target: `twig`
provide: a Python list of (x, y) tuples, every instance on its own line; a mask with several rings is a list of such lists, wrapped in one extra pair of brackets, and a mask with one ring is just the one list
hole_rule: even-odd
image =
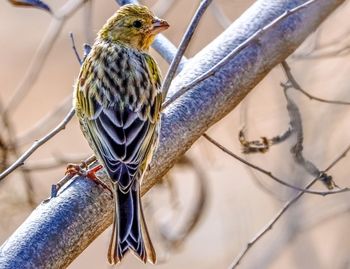
[(288, 65), (286, 61), (282, 61), (281, 64), (283, 68), (283, 70), (289, 81), (292, 84), (293, 88), (299, 91), (308, 97), (309, 99), (314, 100), (321, 102), (339, 105), (350, 105), (350, 102), (334, 100), (329, 100), (313, 96), (307, 92), (301, 87), (292, 74), (290, 66)]
[[(272, 229), (274, 225), (282, 216), (289, 208), (292, 205), (306, 192), (299, 192), (299, 193), (286, 203), (282, 208), (275, 216), (272, 220), (268, 222), (268, 223), (262, 231), (258, 233), (255, 237), (248, 242), (246, 247), (235, 259), (235, 260), (229, 268), (233, 269), (237, 267), (242, 260), (246, 254), (256, 242), (264, 236), (268, 231)], [(308, 183), (304, 188), (305, 190), (309, 189), (312, 185), (316, 183), (318, 179), (317, 178)]]
[(270, 147), (270, 146), (278, 144), (283, 142), (290, 137), (293, 132), (292, 128), (288, 128), (285, 132), (279, 135), (275, 136), (271, 138), (263, 137), (261, 137), (261, 140), (254, 140), (250, 141), (246, 139), (245, 130), (245, 128), (242, 128), (239, 132), (239, 140), (242, 146), (242, 151), (244, 154), (259, 153), (264, 153), (268, 151)]
[(71, 120), (74, 115), (74, 109), (71, 109), (70, 111), (61, 123), (55, 127), (52, 131), (40, 139), (33, 143), (34, 144), (13, 163), (13, 164), (0, 174), (0, 181), (2, 180), (16, 169), (21, 166), (25, 164), (24, 163), (38, 148), (49, 140), (62, 130), (65, 129), (66, 124)]
[(332, 179), (332, 177), (322, 172), (317, 168), (315, 164), (305, 158), (303, 154), (303, 127), (301, 114), (297, 105), (289, 96), (287, 92), (290, 88), (297, 89), (302, 89), (294, 78), (286, 61), (282, 61), (282, 66), (287, 76), (288, 80), (287, 84), (281, 84), (284, 90), (285, 97), (287, 102), (287, 109), (290, 120), (290, 125), (297, 138), (296, 144), (292, 146), (290, 150), (293, 155), (295, 162), (302, 166), (311, 176), (317, 177), (326, 185), (328, 189), (332, 189), (337, 186)]
[(248, 141), (245, 139), (244, 130), (240, 131), (239, 136), (239, 140), (243, 148), (243, 153), (264, 153), (268, 150), (271, 145), (278, 143), (286, 139), (291, 136), (292, 133), (296, 134), (297, 140), (290, 150), (293, 155), (295, 162), (302, 166), (310, 175), (317, 177), (323, 182), (324, 182), (328, 189), (332, 189), (336, 186), (332, 179), (332, 177), (322, 172), (310, 161), (306, 159), (303, 155), (303, 130), (302, 119), (301, 114), (297, 105), (289, 96), (287, 92), (289, 88), (293, 88), (300, 90), (301, 88), (297, 82), (292, 75), (290, 68), (287, 63), (283, 60), (282, 66), (287, 76), (288, 80), (287, 84), (280, 84), (284, 89), (284, 93), (286, 98), (287, 104), (287, 110), (289, 115), (290, 121), (290, 128), (286, 132), (279, 136), (269, 139), (263, 136), (260, 142), (259, 140)]
[[(250, 175), (250, 178), (256, 183), (257, 187), (267, 194), (276, 199), (280, 201), (282, 201), (280, 196), (276, 196), (281, 192), (277, 191), (277, 192), (273, 190), (270, 187), (263, 183), (263, 179), (260, 177), (260, 173), (255, 173), (255, 170), (250, 167), (246, 166), (244, 166)], [(244, 137), (248, 135), (248, 129), (246, 126), (248, 116), (248, 112), (249, 100), (252, 98), (248, 95), (241, 103), (239, 108), (241, 129), (243, 133)], [(248, 155), (244, 155), (243, 158), (248, 161), (250, 161)]]
[[(302, 191), (297, 194), (282, 207), (282, 208), (262, 230), (262, 231), (257, 234), (254, 238), (249, 241), (247, 245), (235, 259), (233, 263), (229, 266), (232, 269), (236, 268), (245, 256), (255, 243), (261, 239), (268, 231), (272, 229), (274, 225), (291, 206), (303, 196), (305, 192), (303, 191)], [(343, 153), (335, 159), (325, 170), (325, 172), (327, 172), (337, 163), (343, 158), (347, 155), (346, 154), (350, 151), (350, 146), (348, 146), (343, 152)], [(303, 188), (306, 190), (310, 188), (310, 187), (318, 181), (318, 178), (315, 178)]]
[[(272, 179), (281, 184), (292, 189), (303, 192), (318, 195), (325, 196), (327, 195), (341, 193), (350, 191), (350, 189), (348, 188), (343, 188), (333, 191), (317, 191), (309, 190), (304, 188), (298, 187), (288, 183), (273, 175), (271, 172), (264, 169), (249, 162), (235, 154), (220, 144), (212, 138), (206, 134), (203, 134), (203, 137), (220, 149), (232, 157), (236, 159), (250, 167), (268, 176)], [(323, 177), (325, 172), (320, 172), (320, 175), (316, 178), (319, 179)]]
[(77, 51), (75, 43), (74, 36), (72, 32), (69, 33), (72, 45), (72, 48), (78, 61), (80, 65), (82, 65), (82, 61), (78, 52)]
[(175, 56), (172, 62), (171, 63), (166, 75), (164, 81), (162, 85), (162, 91), (164, 99), (166, 98), (171, 82), (173, 79), (176, 73), (177, 69), (184, 54), (202, 17), (204, 13), (212, 1), (213, 0), (202, 0), (188, 27), (180, 43), (179, 47)]
[(267, 30), (272, 27), (279, 22), (301, 10), (305, 8), (315, 2), (315, 0), (309, 0), (303, 4), (285, 12), (280, 16), (264, 27), (257, 31), (243, 42), (234, 49), (226, 56), (216, 64), (207, 71), (198, 77), (188, 84), (179, 89), (175, 94), (165, 101), (162, 108), (165, 109), (168, 105), (172, 103), (176, 100), (181, 96), (203, 81), (210, 77), (215, 75), (218, 71), (230, 61), (233, 57), (237, 55), (244, 49), (254, 42), (258, 43), (260, 36)]

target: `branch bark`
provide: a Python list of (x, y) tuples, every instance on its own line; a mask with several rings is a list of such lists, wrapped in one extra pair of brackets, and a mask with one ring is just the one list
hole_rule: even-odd
[[(142, 193), (147, 192), (175, 163), (206, 130), (234, 109), (249, 92), (275, 65), (279, 63), (295, 50), (310, 33), (333, 11), (345, 0), (316, 0), (307, 7), (277, 23), (263, 32), (257, 43), (255, 40), (229, 61), (222, 69), (193, 88), (167, 107), (164, 111), (160, 137), (160, 144), (143, 183)], [(109, 193), (88, 180), (80, 177), (64, 188), (57, 197), (45, 204), (41, 204), (0, 248), (0, 268), (65, 268), (103, 231), (112, 223), (112, 200)], [(169, 93), (170, 98), (179, 89), (188, 84), (216, 64), (242, 42), (287, 11), (307, 1), (300, 0), (258, 0), (223, 33), (188, 62), (172, 83)]]

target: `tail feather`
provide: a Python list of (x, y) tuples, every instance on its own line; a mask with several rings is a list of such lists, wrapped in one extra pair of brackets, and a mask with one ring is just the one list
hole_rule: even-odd
[(120, 262), (125, 254), (130, 250), (141, 260), (145, 263), (148, 261), (152, 263), (156, 263), (156, 254), (150, 239), (149, 234), (145, 222), (141, 204), (141, 199), (139, 189), (139, 184), (136, 180), (127, 192), (122, 191), (116, 183), (113, 188), (114, 189), (115, 211), (113, 223), (112, 237), (109, 245), (108, 258), (109, 263), (116, 264)]

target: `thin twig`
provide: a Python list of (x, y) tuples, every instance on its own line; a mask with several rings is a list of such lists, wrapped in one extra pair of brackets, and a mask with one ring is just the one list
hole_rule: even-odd
[[(235, 259), (233, 263), (231, 264), (229, 268), (233, 269), (237, 267), (247, 253), (252, 247), (258, 241), (270, 230), (272, 229), (274, 225), (291, 206), (303, 196), (305, 192), (303, 191), (302, 191), (298, 193), (284, 205), (281, 209), (263, 229), (252, 239), (247, 243), (247, 245)], [(343, 158), (347, 155), (346, 154), (350, 151), (350, 144), (342, 153), (342, 154), (337, 157), (325, 170), (325, 172), (327, 172), (336, 164)], [(310, 187), (318, 181), (318, 178), (315, 178), (303, 188), (306, 190), (310, 188)]]
[(171, 82), (173, 79), (175, 75), (182, 58), (197, 27), (204, 13), (212, 1), (213, 0), (202, 0), (188, 27), (180, 43), (179, 47), (175, 56), (172, 62), (171, 63), (166, 75), (163, 83), (162, 88), (163, 97), (165, 98), (167, 95)]
[(61, 123), (55, 127), (52, 131), (37, 141), (33, 143), (31, 147), (18, 158), (13, 164), (0, 174), (0, 181), (2, 180), (8, 175), (21, 166), (25, 164), (24, 163), (38, 148), (49, 140), (57, 134), (62, 130), (65, 129), (66, 124), (71, 120), (75, 113), (74, 109), (71, 109), (70, 111)]
[[(303, 192), (318, 195), (325, 196), (327, 195), (341, 193), (350, 191), (350, 189), (348, 188), (343, 188), (333, 191), (318, 191), (308, 190), (304, 188), (298, 187), (288, 183), (273, 175), (271, 172), (264, 169), (249, 162), (235, 154), (220, 144), (215, 140), (206, 134), (203, 134), (203, 137), (220, 149), (231, 156), (232, 157), (236, 159), (250, 167), (268, 176), (272, 179), (281, 184), (292, 189)], [(319, 179), (322, 175), (323, 177), (323, 173), (320, 173), (319, 177), (316, 178)]]
[[(289, 208), (292, 205), (306, 192), (299, 192), (299, 193), (286, 203), (282, 208), (268, 224), (264, 227), (262, 231), (260, 232), (250, 240), (247, 244), (247, 245), (242, 251), (235, 259), (233, 263), (231, 264), (229, 268), (233, 269), (237, 267), (244, 257), (254, 244), (262, 238), (268, 231), (272, 229), (274, 225), (282, 216)], [(309, 183), (303, 188), (306, 190), (310, 188), (310, 187), (318, 181), (317, 177)]]
[(163, 103), (162, 109), (164, 109), (184, 94), (203, 81), (212, 76), (213, 76), (234, 57), (240, 53), (240, 52), (251, 44), (255, 42), (257, 43), (261, 35), (276, 24), (286, 18), (307, 7), (311, 4), (315, 2), (315, 0), (309, 0), (303, 4), (285, 12), (280, 16), (264, 27), (260, 29), (252, 35), (239, 45), (226, 56), (216, 64), (207, 71), (198, 77), (188, 84), (178, 90), (178, 91)]
[[(250, 175), (250, 177), (256, 184), (256, 186), (267, 194), (276, 199), (282, 201), (280, 196), (277, 196), (277, 192), (279, 194), (280, 192), (272, 190), (270, 187), (263, 183), (263, 179), (260, 177), (260, 173), (255, 173), (255, 170), (250, 167), (246, 166), (244, 166)], [(241, 129), (244, 135), (244, 137), (249, 135), (248, 134), (248, 129), (246, 126), (248, 115), (248, 107), (250, 98), (248, 95), (241, 103), (239, 108), (240, 112), (240, 121)], [(248, 161), (250, 161), (248, 155), (246, 155), (242, 157), (244, 158)]]
[(291, 136), (293, 132), (292, 128), (288, 128), (286, 131), (279, 135), (277, 135), (271, 138), (263, 137), (262, 136), (260, 140), (247, 140), (246, 137), (246, 131), (244, 126), (239, 132), (239, 143), (240, 141), (242, 147), (242, 151), (244, 154), (259, 153), (265, 153), (269, 150), (271, 146), (281, 143), (285, 141)]
[(72, 45), (72, 48), (78, 61), (80, 65), (82, 65), (82, 61), (80, 56), (78, 52), (77, 51), (75, 43), (74, 36), (72, 32), (69, 33)]
[(317, 97), (314, 96), (305, 91), (296, 80), (293, 75), (290, 67), (286, 61), (282, 61), (281, 64), (285, 73), (285, 74), (292, 85), (294, 89), (298, 90), (299, 91), (308, 97), (309, 99), (314, 100), (321, 102), (339, 105), (350, 105), (350, 102), (334, 100), (329, 100)]

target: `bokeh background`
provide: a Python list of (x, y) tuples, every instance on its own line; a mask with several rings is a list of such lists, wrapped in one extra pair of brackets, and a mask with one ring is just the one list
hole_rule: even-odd
[[(186, 160), (172, 170), (164, 183), (153, 188), (144, 198), (147, 218), (160, 260), (157, 266), (143, 265), (130, 254), (119, 268), (227, 268), (246, 245), (275, 215), (292, 196), (295, 192), (250, 169), (222, 152), (202, 138), (197, 141), (185, 157), (195, 164), (195, 169)], [(241, 264), (240, 268), (350, 268), (350, 234), (348, 230), (350, 223), (350, 196), (346, 193), (323, 197), (307, 194), (291, 207), (266, 236), (254, 245)], [(77, 49), (82, 54), (82, 43), (91, 43), (100, 27), (118, 9), (114, 1), (90, 1), (74, 13), (66, 21), (41, 65), (42, 69), (27, 95), (20, 97), (18, 105), (9, 110), (9, 120), (13, 126), (15, 139), (21, 152), (56, 125), (68, 113), (73, 84), (79, 71), (79, 66), (71, 46), (69, 32), (74, 33)], [(51, 184), (57, 182), (64, 174), (66, 160), (78, 161), (92, 154), (74, 119), (68, 124), (67, 128), (39, 149), (25, 165), (26, 170), (12, 174), (0, 183), (0, 243), (4, 242), (42, 200), (49, 196)], [(350, 39), (350, 1), (346, 1), (288, 60), (297, 81), (311, 94), (331, 100), (350, 100), (350, 70), (349, 51)], [(40, 10), (28, 8), (15, 8), (3, 0), (0, 4), (0, 95), (2, 107), (6, 107), (26, 75), (36, 54), (52, 24), (50, 15)], [(280, 84), (286, 80), (281, 68), (277, 66), (249, 95), (241, 105), (209, 130), (209, 134), (235, 153), (242, 154), (237, 132), (245, 125), (250, 139), (258, 139), (261, 135), (270, 137), (285, 131), (289, 122), (285, 99)], [(329, 165), (348, 145), (350, 134), (348, 124), (350, 117), (349, 106), (334, 105), (313, 101), (297, 92), (293, 92), (292, 96), (301, 110), (304, 128), (304, 155), (321, 169)], [(220, 34), (228, 24), (232, 22), (255, 2), (251, 0), (216, 0), (206, 13), (186, 54), (190, 58)], [(313, 178), (293, 162), (289, 149), (296, 142), (294, 137), (264, 153), (244, 157), (272, 172), (290, 183), (303, 186)], [(165, 34), (174, 44), (178, 44), (199, 2), (180, 0), (142, 1), (154, 9), (155, 13), (168, 20), (171, 26)], [(107, 264), (106, 255), (111, 231), (107, 228), (68, 268), (112, 268)], [(191, 233), (175, 245), (170, 245), (163, 241), (159, 230), (174, 231), (192, 215), (199, 213), (200, 218)], [(330, 172), (339, 186), (349, 186), (349, 158), (344, 158)], [(203, 196), (204, 209), (195, 213), (193, 207), (198, 201), (200, 187), (206, 190)], [(56, 13), (67, 2), (62, 0), (46, 0)], [(152, 49), (151, 54), (157, 59), (164, 74), (169, 65)], [(30, 179), (34, 191), (29, 192), (24, 176)], [(9, 138), (3, 127), (0, 134), (4, 141)], [(320, 183), (315, 185), (316, 190), (325, 190), (324, 186)], [(7, 166), (15, 159), (13, 155), (6, 160)], [(39, 123), (53, 113), (48, 122)], [(197, 170), (203, 174), (198, 176)]]

